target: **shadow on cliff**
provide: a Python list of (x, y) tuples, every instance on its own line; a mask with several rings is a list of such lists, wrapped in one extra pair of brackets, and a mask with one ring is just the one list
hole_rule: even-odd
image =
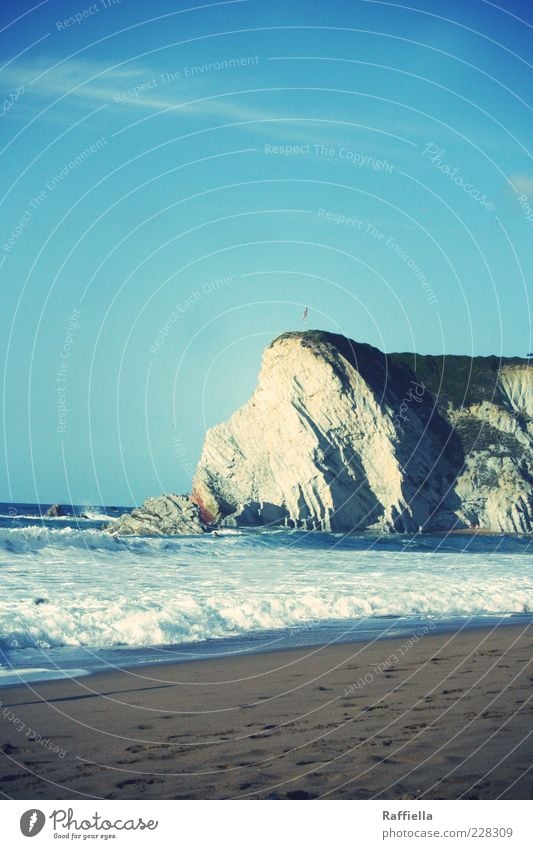
[[(462, 504), (454, 489), (458, 477), (464, 469), (465, 455), (461, 441), (455, 429), (439, 411), (439, 397), (434, 395), (424, 381), (401, 355), (387, 355), (366, 343), (358, 343), (336, 334), (309, 331), (299, 336), (302, 345), (316, 350), (330, 362), (346, 391), (350, 389), (343, 368), (336, 368), (337, 353), (359, 373), (371, 391), (383, 414), (391, 416), (396, 432), (395, 452), (404, 474), (402, 493), (411, 510), (393, 513), (394, 531), (415, 532), (421, 525), (426, 529), (448, 529), (466, 525), (457, 518), (456, 512)], [(363, 524), (370, 525), (377, 521), (383, 513), (383, 508), (369, 487), (364, 487), (364, 475), (360, 485), (347, 477), (342, 468), (322, 470), (334, 497), (334, 504), (357, 498), (367, 513)], [(341, 514), (333, 524), (346, 527)], [(352, 465), (356, 458), (346, 458)]]

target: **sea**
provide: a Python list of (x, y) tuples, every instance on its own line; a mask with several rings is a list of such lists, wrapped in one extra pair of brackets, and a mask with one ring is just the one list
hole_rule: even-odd
[(0, 503), (0, 685), (85, 675), (100, 671), (156, 663), (226, 657), (288, 648), (400, 637), (417, 640), (426, 633), (509, 624), (533, 623), (533, 578), (532, 537), (527, 535), (335, 534), (283, 529), (228, 529), (199, 536), (167, 537), (113, 537), (104, 527), (129, 507), (62, 505), (65, 515), (53, 519), (45, 515), (49, 505)]

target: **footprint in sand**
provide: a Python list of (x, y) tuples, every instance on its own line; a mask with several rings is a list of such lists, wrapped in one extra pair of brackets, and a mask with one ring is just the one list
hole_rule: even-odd
[(147, 785), (151, 785), (159, 783), (163, 783), (163, 779), (142, 779), (129, 779), (121, 782), (116, 785), (116, 790), (121, 790), (129, 786), (138, 785), (143, 786)]

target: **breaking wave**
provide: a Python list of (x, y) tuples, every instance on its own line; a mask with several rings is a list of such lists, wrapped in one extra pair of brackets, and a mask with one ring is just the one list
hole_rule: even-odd
[(52, 528), (30, 525), (0, 530), (0, 572), (3, 588), (0, 604), (0, 647), (7, 651), (33, 647), (85, 646), (89, 647), (146, 646), (194, 642), (281, 629), (302, 629), (331, 622), (381, 617), (426, 617), (435, 619), (492, 615), (505, 616), (533, 611), (533, 574), (526, 542), (512, 554), (517, 542), (476, 541), (477, 550), (469, 551), (464, 539), (446, 545), (436, 540), (407, 541), (403, 538), (380, 540), (362, 536), (336, 540), (330, 535), (228, 531), (221, 536), (167, 538), (119, 537), (94, 529)]

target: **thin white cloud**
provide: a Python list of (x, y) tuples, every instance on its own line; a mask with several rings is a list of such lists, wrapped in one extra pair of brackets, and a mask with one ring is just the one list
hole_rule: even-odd
[(70, 99), (80, 99), (122, 107), (130, 107), (158, 111), (169, 109), (208, 112), (230, 115), (241, 120), (251, 120), (267, 117), (263, 112), (229, 103), (227, 98), (211, 99), (199, 97), (198, 84), (202, 78), (200, 74), (190, 79), (186, 77), (177, 78), (160, 70), (132, 64), (115, 67), (86, 60), (72, 59), (59, 62), (52, 57), (38, 62), (14, 64), (3, 73), (6, 86), (20, 86), (40, 97), (51, 98), (66, 96)]
[[(249, 131), (261, 137), (278, 138), (281, 144), (330, 143), (332, 126), (339, 135), (338, 142), (355, 147), (362, 144), (367, 148), (371, 138), (373, 154), (382, 158), (388, 156), (392, 139), (408, 142), (408, 138), (395, 136), (391, 127), (380, 132), (378, 127), (371, 137), (341, 120), (325, 122), (292, 114), (284, 115), (280, 108), (273, 111), (256, 107), (250, 101), (244, 79), (236, 87), (234, 77), (227, 79), (231, 86), (242, 90), (223, 94), (211, 94), (206, 84), (212, 77), (211, 73), (196, 73), (192, 78), (184, 75), (168, 74), (160, 69), (133, 63), (122, 64), (117, 67), (104, 62), (75, 58), (60, 61), (50, 55), (37, 62), (20, 62), (7, 69), (4, 76), (7, 85), (16, 86), (23, 84), (27, 92), (51, 101), (61, 98), (62, 107), (89, 102), (95, 106), (105, 104), (127, 121), (126, 129), (143, 123), (154, 114), (160, 113), (178, 117), (182, 114), (210, 117), (232, 124), (247, 123)], [(50, 114), (51, 119), (59, 117), (59, 111), (54, 109)], [(214, 74), (226, 73), (218, 70)]]
[(510, 177), (510, 181), (516, 190), (521, 193), (533, 196), (533, 176), (523, 175), (515, 175)]
[(117, 90), (133, 84), (135, 80), (145, 75), (144, 69), (130, 65), (117, 68), (108, 67), (105, 65), (84, 60), (67, 60), (57, 64), (54, 59), (28, 63), (16, 63), (6, 70), (4, 76), (8, 85), (23, 85), (27, 91), (43, 97), (54, 97), (67, 94), (71, 96), (96, 100), (109, 100)]
[(198, 85), (204, 78), (199, 74), (193, 78), (183, 77), (176, 79), (163, 71), (132, 64), (116, 67), (87, 60), (72, 59), (59, 62), (53, 57), (38, 62), (14, 64), (4, 72), (5, 85), (13, 87), (23, 85), (26, 91), (47, 99), (67, 98), (70, 103), (89, 100), (96, 104), (105, 103), (122, 111), (129, 109), (157, 112), (171, 111), (213, 115), (240, 122), (267, 121), (280, 116), (244, 104), (226, 96), (203, 96)]

